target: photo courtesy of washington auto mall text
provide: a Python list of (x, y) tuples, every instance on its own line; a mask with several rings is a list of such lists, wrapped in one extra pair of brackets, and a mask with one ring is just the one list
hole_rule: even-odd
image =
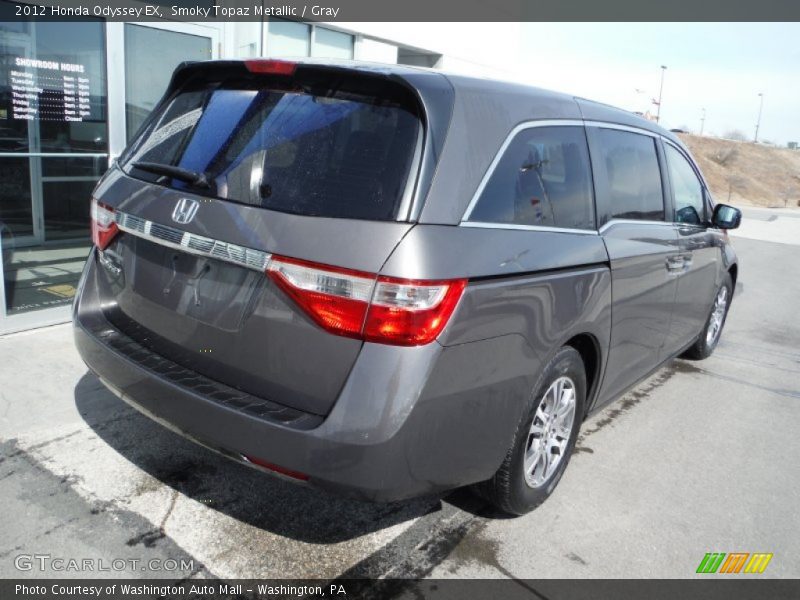
[(36, 597), (81, 598), (245, 598), (255, 595), (260, 598), (292, 597), (307, 598), (348, 598), (345, 584), (339, 583), (304, 585), (295, 585), (288, 583), (255, 583), (187, 582), (165, 583), (155, 582), (151, 583), (131, 582), (115, 583), (111, 581), (85, 585), (70, 583), (66, 580), (58, 583), (27, 584), (17, 583), (14, 587), (15, 597), (38, 598)]

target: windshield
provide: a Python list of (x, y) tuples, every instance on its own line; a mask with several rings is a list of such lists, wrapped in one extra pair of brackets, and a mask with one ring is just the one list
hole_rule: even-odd
[(247, 79), (195, 85), (175, 95), (137, 138), (126, 154), (123, 168), (134, 177), (174, 188), (270, 209), (304, 215), (376, 220), (395, 220), (408, 183), (421, 128), (420, 120), (406, 90), (377, 94), (361, 94), (339, 88), (310, 91), (302, 89), (262, 89)]

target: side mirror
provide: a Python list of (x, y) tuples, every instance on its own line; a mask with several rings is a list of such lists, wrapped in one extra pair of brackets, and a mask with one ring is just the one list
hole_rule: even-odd
[(676, 216), (679, 223), (701, 225), (702, 220), (695, 207), (690, 205), (677, 210)]
[(723, 204), (717, 204), (714, 209), (712, 219), (712, 226), (725, 230), (738, 228), (740, 224), (742, 215), (741, 211), (738, 209), (729, 205)]

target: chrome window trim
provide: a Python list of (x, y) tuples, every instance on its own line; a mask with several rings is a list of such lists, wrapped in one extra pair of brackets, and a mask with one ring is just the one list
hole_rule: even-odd
[(616, 225), (626, 225), (649, 226), (666, 226), (672, 228), (674, 227), (674, 223), (665, 221), (644, 220), (628, 219), (611, 219), (602, 226), (598, 231), (599, 235), (603, 233), (607, 230)]
[(586, 121), (585, 124), (588, 127), (611, 129), (645, 135), (652, 138), (663, 138), (662, 134), (639, 127), (614, 123), (599, 121)]
[(625, 219), (612, 219), (598, 229), (581, 229), (528, 225), (504, 223), (478, 222), (473, 221), (463, 222), (459, 225), (468, 228), (493, 229), (531, 231), (540, 231), (544, 232), (578, 234), (585, 235), (600, 235), (612, 227), (619, 225), (654, 226), (661, 226), (674, 227), (676, 223), (664, 221)]
[(245, 247), (215, 239), (202, 236), (151, 221), (120, 211), (115, 211), (115, 221), (118, 228), (122, 231), (163, 246), (179, 250), (191, 254), (204, 257), (217, 259), (257, 271), (264, 272), (271, 258), (271, 254), (263, 251)]
[(540, 231), (558, 233), (568, 233), (586, 235), (598, 235), (598, 231), (594, 229), (580, 229), (544, 226), (504, 223), (481, 222), (473, 221), (465, 221), (459, 225), (470, 228), (493, 229), (532, 231)]
[(508, 147), (511, 143), (516, 135), (525, 130), (543, 127), (565, 126), (578, 127), (584, 127), (584, 121), (579, 119), (550, 119), (546, 120), (537, 120), (524, 122), (514, 127), (504, 140), (494, 157), (464, 213), (461, 219), (460, 225), (465, 225), (469, 219), (484, 189)]

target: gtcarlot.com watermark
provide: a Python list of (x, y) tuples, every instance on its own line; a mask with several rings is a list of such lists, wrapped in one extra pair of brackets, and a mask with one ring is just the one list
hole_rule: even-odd
[(162, 559), (154, 558), (146, 560), (142, 560), (135, 558), (71, 558), (56, 556), (49, 554), (20, 554), (15, 557), (14, 562), (15, 568), (20, 571), (59, 572), (87, 572), (156, 571), (160, 572), (183, 571), (194, 572), (194, 559)]

